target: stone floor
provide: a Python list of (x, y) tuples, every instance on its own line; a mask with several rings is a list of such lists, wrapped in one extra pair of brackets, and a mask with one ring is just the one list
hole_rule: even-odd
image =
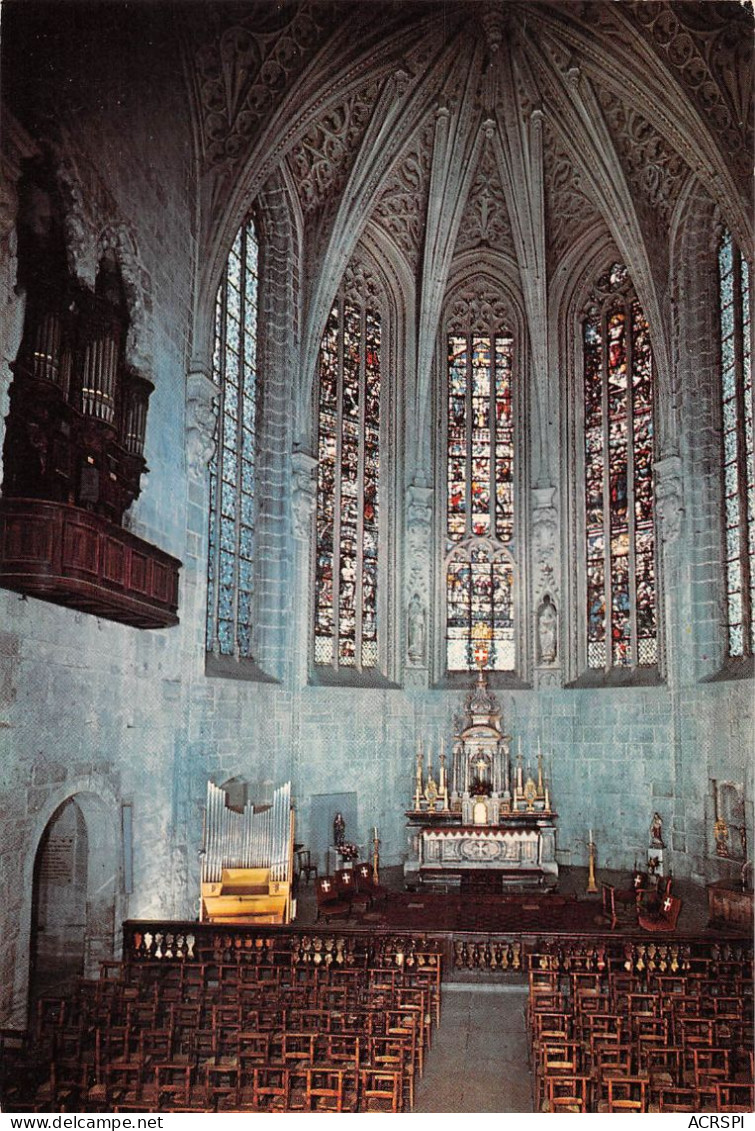
[(532, 1085), (525, 1025), (527, 985), (475, 985), (448, 982), (443, 987), (442, 1025), (433, 1033), (433, 1044), (427, 1055), (424, 1074), (416, 1089), (414, 1112), (419, 1113), (527, 1113), (533, 1111)]

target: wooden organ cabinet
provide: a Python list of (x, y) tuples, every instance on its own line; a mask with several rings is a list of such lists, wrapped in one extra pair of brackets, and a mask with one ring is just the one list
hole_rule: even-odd
[(55, 187), (40, 173), (22, 189), (19, 228), (19, 280), (28, 295), (22, 343), (14, 365), (4, 449), (4, 475), (0, 505), (0, 584), (8, 588), (139, 627), (165, 627), (176, 623), (179, 561), (122, 528), (125, 512), (140, 493), (140, 476), (147, 471), (144, 447), (151, 382), (125, 364), (128, 311), (117, 263), (101, 260), (93, 293), (73, 281), (68, 272)]

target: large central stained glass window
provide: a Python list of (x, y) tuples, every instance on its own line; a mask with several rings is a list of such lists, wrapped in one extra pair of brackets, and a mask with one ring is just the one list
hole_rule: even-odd
[(319, 408), (314, 663), (338, 668), (373, 669), (378, 665), (378, 563), (381, 381), (381, 320), (379, 312), (365, 302), (348, 298), (342, 290), (332, 308), (325, 329), (319, 354)]
[(491, 670), (514, 670), (516, 659), (513, 604), (513, 563), (507, 547), (512, 538), (514, 511), (513, 482), (514, 453), (512, 403), (513, 336), (505, 332), (497, 334), (453, 333), (448, 335), (447, 463), (446, 662), (449, 671), (467, 671), (475, 668), (475, 647), (482, 642), (487, 659), (484, 666)]
[(208, 571), (207, 652), (223, 657), (252, 658), (253, 551), (254, 536), (258, 286), (258, 245), (254, 223), (251, 219), (240, 228), (230, 252), (216, 298), (213, 377), (219, 388), (217, 447), (210, 464), (210, 521)]
[(583, 324), (584, 384), (585, 525), (587, 596), (587, 667), (604, 670), (653, 665), (658, 661), (653, 476), (653, 364), (648, 324), (633, 293), (626, 268), (616, 263), (598, 282), (594, 301)]
[(724, 231), (720, 242), (718, 255), (721, 380), (721, 406), (723, 425), (724, 495), (727, 627), (729, 656), (736, 657), (752, 655), (755, 650), (755, 466), (755, 454), (753, 448), (753, 395), (751, 370), (752, 328), (750, 308), (750, 278), (747, 260), (736, 246), (729, 231)]

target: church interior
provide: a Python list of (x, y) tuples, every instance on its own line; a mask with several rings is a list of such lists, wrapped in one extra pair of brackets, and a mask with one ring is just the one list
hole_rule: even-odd
[[(750, 0), (6, 0), (1, 9), (0, 262), (0, 721), (1, 775), (0, 1104), (5, 1112), (753, 1111), (753, 747), (755, 620), (755, 502), (750, 274), (752, 268), (753, 12)], [(476, 1064), (459, 1060), (460, 1032)]]

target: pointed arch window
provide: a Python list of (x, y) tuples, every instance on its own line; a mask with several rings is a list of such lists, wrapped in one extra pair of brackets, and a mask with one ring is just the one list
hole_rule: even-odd
[(508, 332), (481, 333), (452, 328), (448, 336), (446, 428), (446, 667), (449, 672), (475, 669), (475, 647), (484, 641), (487, 670), (513, 671), (516, 665), (515, 627), (513, 602), (514, 566), (508, 546), (512, 539), (514, 518), (514, 447), (512, 397), (513, 336)]
[(316, 531), (314, 664), (358, 671), (377, 669), (379, 662), (378, 615), (381, 447), (382, 353), (382, 317), (377, 303), (342, 286), (331, 310), (322, 339), (319, 360), (318, 467)]
[(210, 511), (207, 626), (206, 645), (209, 654), (240, 659), (251, 658), (253, 629), (255, 501), (255, 440), (257, 416), (258, 241), (254, 218), (250, 216), (240, 229), (231, 248), (216, 298), (213, 378), (218, 386), (218, 437), (216, 450), (210, 464)]
[(597, 283), (595, 295), (583, 324), (583, 351), (584, 443), (587, 667), (602, 670), (650, 667), (658, 662), (653, 474), (654, 442), (654, 369), (648, 325), (624, 267), (616, 263)]
[(731, 657), (751, 656), (755, 650), (755, 512), (755, 456), (753, 450), (753, 395), (751, 370), (752, 328), (750, 309), (750, 275), (748, 262), (734, 242), (730, 232), (723, 231), (718, 250), (721, 399), (723, 430), (724, 523), (726, 578), (727, 638), (728, 652)]

